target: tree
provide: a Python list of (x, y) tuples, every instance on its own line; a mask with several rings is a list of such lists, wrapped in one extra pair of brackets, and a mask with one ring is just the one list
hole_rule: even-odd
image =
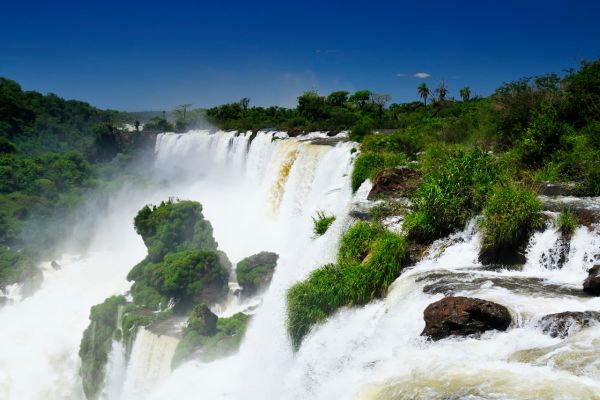
[(298, 97), (298, 102), (297, 111), (301, 114), (314, 121), (319, 119), (324, 113), (324, 105), (325, 101), (323, 97), (318, 95), (317, 91), (312, 90), (310, 91), (305, 91), (302, 95)]
[(430, 93), (430, 91), (428, 87), (425, 82), (424, 82), (420, 84), (417, 89), (418, 89), (419, 96), (423, 99), (425, 107), (426, 105), (427, 99)]
[(183, 105), (178, 105), (174, 111), (177, 117), (177, 119), (181, 119), (185, 124), (186, 118), (186, 113), (188, 109), (193, 105), (191, 104), (181, 104)]
[(350, 95), (349, 102), (350, 102), (354, 104), (361, 110), (363, 110), (365, 105), (367, 104), (371, 97), (371, 92), (368, 90), (362, 90), (355, 92), (351, 97)]
[(465, 103), (469, 101), (471, 95), (471, 91), (469, 87), (468, 86), (461, 89), (460, 90), (460, 96)]
[(339, 107), (344, 105), (348, 100), (349, 91), (335, 91), (331, 93), (330, 93), (326, 100), (328, 104)]
[(382, 113), (385, 106), (391, 99), (391, 95), (387, 94), (373, 93), (371, 96), (371, 101), (376, 105), (378, 109), (378, 113), (380, 114)]
[(436, 87), (435, 92), (437, 96), (437, 101), (440, 105), (444, 105), (446, 100), (446, 98), (448, 91), (447, 87), (445, 86), (445, 82), (442, 80), (439, 84), (437, 88)]
[(248, 108), (250, 102), (250, 98), (245, 97), (241, 99), (240, 99), (239, 103), (243, 111), (246, 111)]

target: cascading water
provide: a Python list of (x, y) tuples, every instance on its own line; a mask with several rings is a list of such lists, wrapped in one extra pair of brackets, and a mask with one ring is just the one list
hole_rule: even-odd
[[(171, 372), (170, 363), (177, 338), (140, 329), (128, 360), (122, 345), (116, 341), (109, 356), (106, 381), (101, 397), (110, 400), (163, 399), (351, 399), (600, 399), (600, 326), (594, 325), (561, 339), (544, 334), (537, 324), (543, 315), (564, 311), (600, 310), (600, 298), (584, 297), (580, 289), (588, 268), (600, 259), (600, 234), (596, 228), (579, 227), (570, 239), (562, 239), (553, 224), (533, 236), (527, 249), (527, 262), (522, 269), (490, 269), (477, 262), (480, 240), (475, 220), (463, 231), (435, 243), (423, 259), (397, 279), (386, 298), (363, 307), (342, 310), (311, 331), (297, 353), (292, 352), (285, 328), (285, 292), (290, 285), (306, 277), (315, 267), (334, 261), (340, 235), (350, 222), (348, 212), (353, 203), (349, 182), (352, 143), (339, 143), (333, 146), (316, 144), (278, 132), (260, 132), (251, 140), (251, 133), (193, 131), (186, 134), (164, 134), (157, 137), (155, 186), (125, 189), (114, 196), (93, 235), (89, 251), (82, 257), (63, 257), (59, 271), (45, 265), (43, 287), (28, 299), (13, 295), (16, 303), (0, 308), (0, 399), (82, 399), (77, 350), (91, 307), (111, 295), (126, 292), (130, 285), (124, 278), (133, 265), (145, 256), (145, 247), (132, 228), (133, 215), (146, 203), (156, 203), (170, 196), (200, 201), (220, 247), (234, 262), (265, 249), (281, 255), (270, 287), (261, 299), (237, 354), (207, 364), (190, 360)], [(507, 332), (488, 332), (477, 338), (447, 339), (432, 343), (419, 336), (424, 326), (422, 315), (427, 305), (449, 294), (487, 299), (508, 306), (515, 322)], [(324, 237), (312, 238), (312, 218), (321, 209), (338, 217)], [(232, 300), (218, 314), (229, 315), (244, 306)], [(354, 201), (364, 200), (369, 190), (368, 182), (355, 194)]]

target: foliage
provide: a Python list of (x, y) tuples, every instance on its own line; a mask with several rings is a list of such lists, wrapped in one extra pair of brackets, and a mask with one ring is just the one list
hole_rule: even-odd
[(200, 360), (207, 362), (230, 355), (238, 350), (244, 335), (251, 316), (242, 313), (237, 313), (229, 318), (218, 318), (216, 332), (210, 335), (205, 335), (193, 328), (192, 324), (188, 323), (188, 327), (184, 331), (184, 335), (177, 346), (171, 363), (172, 368), (176, 368), (184, 361), (192, 357), (194, 353), (198, 352), (198, 356)]
[(397, 278), (406, 264), (408, 257), (407, 243), (403, 237), (387, 231), (379, 225), (365, 222), (358, 222), (344, 234), (338, 255), (338, 262), (321, 267), (312, 272), (307, 279), (292, 286), (287, 293), (287, 318), (288, 330), (293, 346), (297, 349), (313, 325), (322, 321), (341, 307), (363, 305), (376, 298), (383, 296), (392, 282)]
[(407, 208), (404, 202), (392, 200), (388, 200), (377, 204), (368, 210), (369, 217), (372, 221), (379, 222), (388, 217), (401, 215), (405, 214)]
[(483, 237), (482, 244), (482, 250), (488, 252), (506, 248), (514, 248), (524, 243), (535, 228), (539, 228), (543, 223), (543, 218), (541, 214), (541, 204), (536, 195), (532, 191), (514, 184), (500, 184), (495, 187), (489, 197), (483, 210), (483, 217), (481, 224)]
[(425, 161), (425, 174), (422, 184), (414, 195), (412, 211), (405, 216), (404, 229), (409, 238), (422, 242), (428, 242), (444, 236), (458, 229), (463, 228), (468, 219), (481, 210), (492, 186), (499, 178), (499, 168), (491, 156), (480, 149), (475, 148), (470, 150), (442, 150), (437, 154), (432, 154), (431, 159)]
[(22, 253), (0, 245), (0, 288), (3, 288), (7, 285), (25, 281), (29, 278), (36, 276), (39, 272), (30, 258), (26, 255)]
[(559, 215), (557, 219), (557, 227), (560, 232), (564, 235), (570, 235), (574, 232), (578, 225), (577, 219), (573, 212), (569, 210), (563, 210)]
[(326, 233), (329, 228), (336, 218), (334, 215), (329, 215), (325, 214), (323, 210), (317, 212), (317, 217), (312, 217), (313, 223), (313, 232), (315, 236), (321, 236)]
[(118, 307), (126, 303), (124, 296), (111, 296), (102, 303), (92, 307), (90, 314), (90, 324), (83, 333), (83, 337), (80, 344), (79, 355), (81, 359), (81, 364), (79, 372), (82, 379), (84, 392), (89, 400), (97, 397), (103, 385), (105, 373), (105, 367), (112, 344), (118, 322)]
[(407, 162), (406, 156), (402, 153), (382, 152), (384, 153), (362, 153), (356, 158), (351, 178), (351, 185), (354, 192), (359, 188), (364, 181), (368, 179), (372, 180), (377, 174), (379, 172), (385, 168), (390, 168), (405, 165)]
[(268, 252), (262, 252), (245, 258), (237, 263), (236, 270), (237, 281), (243, 289), (245, 295), (252, 295), (269, 283), (270, 280), (274, 272), (279, 257), (276, 253)]

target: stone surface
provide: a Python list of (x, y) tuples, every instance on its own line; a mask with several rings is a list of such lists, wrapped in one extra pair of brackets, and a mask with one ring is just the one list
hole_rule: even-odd
[(566, 338), (569, 334), (574, 333), (597, 322), (600, 322), (600, 312), (592, 311), (574, 312), (568, 311), (566, 312), (557, 313), (547, 315), (541, 318), (539, 325), (544, 333), (554, 337)]
[(583, 283), (583, 291), (590, 295), (596, 296), (600, 296), (600, 265), (594, 265), (588, 272), (588, 276)]
[(489, 330), (499, 330), (503, 331), (508, 328), (512, 320), (509, 312), (507, 308), (499, 304), (484, 300), (475, 298), (459, 297), (447, 297), (429, 305), (424, 312), (425, 327), (421, 335), (429, 337), (434, 340), (438, 340), (451, 336), (464, 336), (482, 333)]

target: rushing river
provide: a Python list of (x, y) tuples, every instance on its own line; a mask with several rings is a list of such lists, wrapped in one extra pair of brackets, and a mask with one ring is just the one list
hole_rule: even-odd
[[(566, 247), (552, 223), (531, 238), (524, 267), (510, 270), (486, 268), (477, 262), (480, 240), (474, 220), (463, 231), (435, 243), (424, 258), (395, 281), (385, 299), (354, 309), (343, 310), (312, 331), (296, 354), (292, 351), (285, 329), (285, 290), (320, 265), (334, 261), (341, 232), (352, 222), (348, 215), (355, 203), (363, 201), (369, 189), (367, 182), (354, 196), (350, 191), (353, 143), (312, 141), (323, 136), (317, 133), (300, 138), (288, 138), (285, 133), (261, 132), (251, 142), (248, 134), (193, 132), (185, 134), (163, 134), (157, 138), (154, 170), (147, 173), (154, 183), (146, 186), (132, 184), (115, 193), (95, 225), (87, 253), (62, 256), (60, 270), (43, 263), (44, 280), (40, 290), (24, 300), (15, 295), (13, 303), (0, 309), (0, 399), (83, 399), (77, 350), (83, 331), (88, 324), (89, 308), (113, 294), (125, 293), (131, 285), (125, 278), (131, 267), (145, 256), (145, 246), (133, 229), (133, 217), (144, 204), (156, 203), (169, 197), (201, 201), (205, 216), (212, 223), (219, 246), (234, 262), (265, 249), (281, 255), (270, 287), (258, 304), (238, 354), (210, 363), (190, 361), (171, 372), (169, 365), (178, 339), (140, 329), (128, 360), (122, 346), (115, 341), (108, 360), (104, 400), (172, 399), (600, 399), (600, 326), (588, 327), (563, 339), (546, 336), (537, 325), (543, 315), (564, 311), (600, 310), (600, 298), (585, 297), (580, 289), (588, 268), (600, 259), (600, 233), (580, 226)], [(423, 311), (427, 305), (451, 293), (494, 301), (509, 308), (514, 322), (507, 332), (487, 332), (479, 338), (447, 339), (432, 343), (419, 336), (424, 326)], [(338, 216), (334, 224), (324, 236), (313, 239), (311, 218), (319, 209)], [(245, 306), (234, 301), (220, 307), (220, 315), (229, 315)]]

